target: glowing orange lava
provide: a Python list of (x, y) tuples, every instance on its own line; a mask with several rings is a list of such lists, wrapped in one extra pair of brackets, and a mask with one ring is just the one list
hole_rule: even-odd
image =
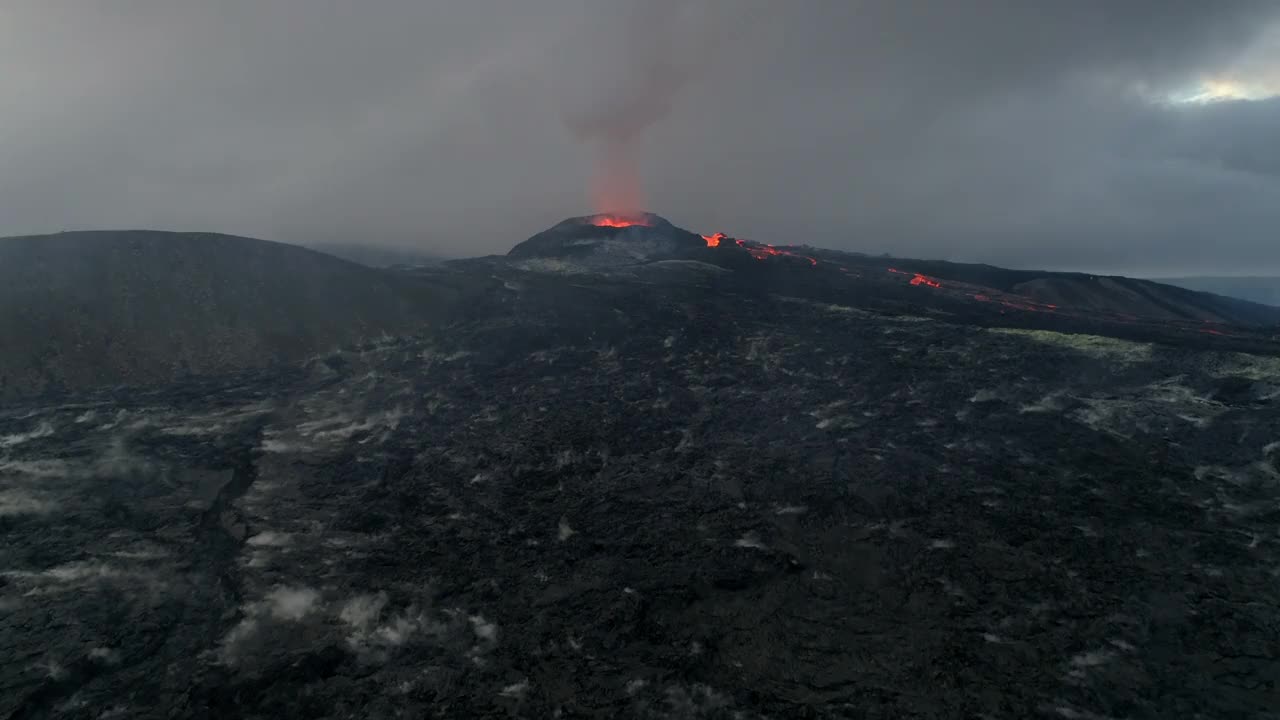
[(597, 215), (590, 219), (591, 224), (600, 227), (607, 227), (622, 228), (634, 226), (641, 226), (648, 227), (649, 223), (642, 219), (630, 218), (614, 215)]
[(701, 235), (708, 247), (718, 247), (721, 241), (726, 238), (726, 234), (719, 232), (709, 236), (707, 235)]
[(914, 286), (925, 286), (935, 288), (942, 288), (941, 282), (935, 279), (920, 273), (910, 273), (899, 270), (895, 268), (887, 268), (888, 272), (895, 274), (908, 275), (908, 274), (913, 276), (909, 283)]
[(789, 256), (803, 259), (809, 262), (811, 266), (817, 266), (818, 261), (812, 257), (801, 255), (777, 248), (769, 244), (753, 243), (748, 246), (747, 241), (741, 239), (735, 239), (735, 243), (746, 251), (757, 260), (762, 261), (770, 257), (781, 256)]

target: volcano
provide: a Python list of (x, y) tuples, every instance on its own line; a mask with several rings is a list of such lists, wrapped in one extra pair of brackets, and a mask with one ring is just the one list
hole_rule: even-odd
[(735, 279), (728, 282), (844, 301), (852, 294), (873, 297), (873, 302), (905, 302), (924, 304), (938, 311), (985, 318), (987, 322), (1083, 331), (1106, 326), (1108, 331), (1137, 338), (1167, 337), (1169, 332), (1221, 335), (1230, 332), (1210, 325), (1221, 323), (1249, 326), (1280, 324), (1280, 308), (1129, 278), (1037, 271), (1019, 271), (980, 265), (871, 256), (796, 245), (777, 245), (730, 236), (722, 232), (700, 234), (684, 229), (653, 212), (629, 214), (600, 214), (569, 218), (517, 245), (506, 256), (516, 268), (542, 272), (645, 274), (681, 272), (687, 276), (689, 268), (731, 270)]
[[(812, 266), (818, 265), (817, 260), (796, 250), (729, 236), (722, 232), (699, 234), (677, 226), (657, 214), (644, 212), (624, 215), (602, 214), (569, 218), (515, 246), (507, 255), (529, 269), (577, 271), (632, 267), (654, 262), (680, 260), (713, 261), (717, 264), (731, 264), (749, 258), (759, 261), (774, 259), (785, 261), (800, 260)], [(708, 249), (718, 250), (716, 255), (707, 254)]]
[(602, 214), (569, 218), (515, 246), (507, 255), (514, 260), (553, 260), (587, 268), (617, 267), (665, 259), (689, 258), (708, 244), (700, 235), (678, 227), (659, 215), (645, 212), (631, 215)]

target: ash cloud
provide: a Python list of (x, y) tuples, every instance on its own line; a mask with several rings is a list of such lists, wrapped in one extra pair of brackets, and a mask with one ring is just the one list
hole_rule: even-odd
[[(1280, 174), (1273, 149), (1280, 94), (1280, 6), (1270, 0), (1039, 1), (819, 0), (804, 3), (600, 0), (475, 0), (469, 3), (260, 1), (130, 0), (110, 9), (89, 0), (13, 0), (0, 11), (0, 93), (7, 117), (0, 138), (0, 235), (115, 226), (220, 231), (296, 242), (390, 244), (451, 256), (501, 252), (534, 232), (587, 209), (584, 189), (595, 185), (600, 205), (642, 205), (694, 230), (870, 251), (1037, 266), (1155, 274), (1187, 271), (1280, 273), (1272, 232), (1280, 219)], [(1195, 95), (1206, 82), (1246, 92), (1253, 100), (1175, 105), (1168, 98)]]

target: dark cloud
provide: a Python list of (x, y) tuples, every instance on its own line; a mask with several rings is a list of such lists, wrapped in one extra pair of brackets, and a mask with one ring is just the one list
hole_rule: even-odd
[(210, 229), (290, 240), (390, 242), (457, 254), (495, 253), (564, 216), (590, 210), (593, 167), (603, 157), (612, 178), (634, 164), (650, 208), (697, 230), (719, 229), (762, 239), (993, 262), (1136, 272), (1280, 272), (1280, 254), (1268, 237), (1280, 219), (1279, 99), (1175, 105), (1163, 101), (1208, 79), (1250, 89), (1250, 98), (1280, 93), (1280, 7), (1271, 0), (1076, 0), (957, 0), (816, 0), (791, 4), (756, 0), (471, 0), (464, 2), (297, 0), (119, 0), (10, 0), (0, 11), (0, 233), (115, 226)]

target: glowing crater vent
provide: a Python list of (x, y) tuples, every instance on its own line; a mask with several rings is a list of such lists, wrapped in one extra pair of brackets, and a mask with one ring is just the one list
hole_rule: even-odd
[(591, 216), (588, 220), (590, 224), (599, 227), (603, 227), (622, 228), (635, 226), (648, 227), (652, 227), (652, 223), (643, 217), (631, 217), (609, 214)]

